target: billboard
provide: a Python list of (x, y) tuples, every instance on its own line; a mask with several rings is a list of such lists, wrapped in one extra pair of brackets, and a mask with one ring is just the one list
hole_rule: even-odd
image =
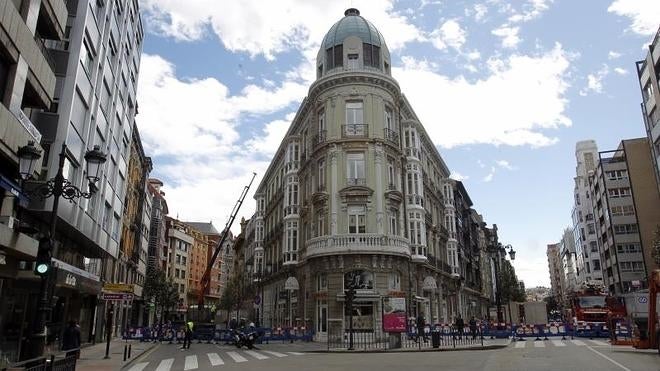
[(406, 332), (406, 299), (402, 297), (385, 297), (382, 302), (383, 330), (386, 332)]

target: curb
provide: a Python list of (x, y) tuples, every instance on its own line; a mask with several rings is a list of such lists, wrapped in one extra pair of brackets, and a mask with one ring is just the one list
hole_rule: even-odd
[(159, 343), (151, 343), (151, 346), (150, 346), (144, 350), (141, 354), (135, 357), (134, 357), (128, 361), (123, 365), (120, 368), (120, 370), (126, 369), (130, 366), (131, 366), (139, 360), (150, 355), (152, 353), (162, 344)]
[(499, 344), (495, 345), (491, 345), (479, 347), (463, 348), (441, 348), (419, 349), (408, 349), (410, 350), (402, 349), (380, 350), (355, 350), (351, 351), (345, 350), (324, 350), (302, 351), (308, 353), (324, 353), (329, 354), (336, 353), (340, 354), (361, 353), (408, 353), (431, 352), (450, 352), (454, 351), (489, 350), (502, 349), (507, 347), (511, 344)]

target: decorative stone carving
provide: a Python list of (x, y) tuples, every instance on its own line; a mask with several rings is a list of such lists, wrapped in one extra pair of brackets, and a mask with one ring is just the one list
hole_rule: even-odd
[(376, 255), (372, 255), (372, 268), (377, 268), (378, 266), (378, 259)]

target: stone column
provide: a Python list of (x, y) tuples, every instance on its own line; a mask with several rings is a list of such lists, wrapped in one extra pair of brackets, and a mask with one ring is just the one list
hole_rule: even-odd
[(375, 195), (374, 193), (376, 207), (377, 234), (384, 234), (384, 221), (383, 198), (384, 194), (382, 178), (382, 168), (384, 157), (384, 152), (381, 144), (376, 144), (374, 149), (375, 165)]
[(339, 182), (338, 159), (339, 152), (335, 145), (330, 151), (331, 175), (331, 186), (328, 191), (330, 199), (330, 235), (336, 235), (338, 229), (337, 224), (338, 202), (338, 186)]

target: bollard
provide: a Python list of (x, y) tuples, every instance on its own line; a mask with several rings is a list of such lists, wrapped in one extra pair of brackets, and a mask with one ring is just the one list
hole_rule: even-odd
[(130, 360), (131, 356), (132, 344), (129, 344), (128, 347), (128, 357)]
[(125, 344), (124, 348), (123, 357), (123, 361), (126, 361), (127, 357), (127, 352), (128, 348)]

